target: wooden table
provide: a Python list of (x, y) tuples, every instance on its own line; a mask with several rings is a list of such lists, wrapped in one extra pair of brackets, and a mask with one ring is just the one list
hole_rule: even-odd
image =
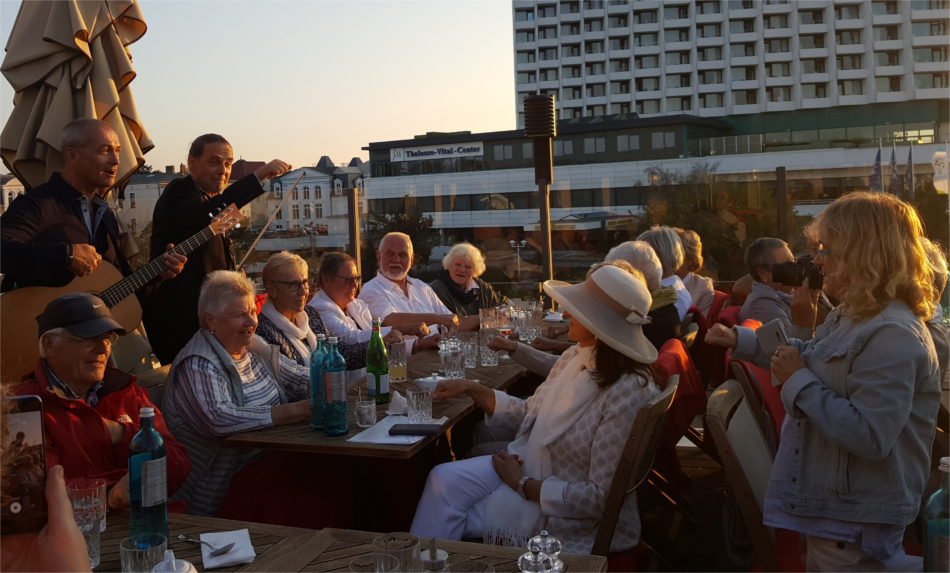
[[(199, 545), (178, 540), (176, 535), (185, 534), (196, 538), (202, 533), (248, 529), (257, 556), (252, 563), (234, 567), (217, 569), (213, 571), (300, 572), (348, 571), (350, 561), (358, 556), (373, 553), (372, 542), (379, 534), (375, 533), (336, 529), (313, 530), (176, 514), (169, 514), (170, 549), (175, 551), (176, 558), (188, 560), (200, 571), (204, 572)], [(488, 562), (499, 572), (519, 571), (516, 560), (526, 550), (473, 543), (441, 541), (438, 545), (449, 553), (449, 562), (476, 560)], [(120, 541), (129, 535), (129, 515), (127, 511), (110, 513), (101, 544), (102, 559), (96, 572), (121, 571), (119, 548)], [(574, 572), (607, 571), (607, 561), (604, 557), (584, 555), (560, 554), (566, 570)], [(428, 539), (423, 539), (423, 547), (428, 547)]]
[[(356, 425), (354, 403), (358, 398), (356, 385), (365, 388), (365, 384), (361, 382), (352, 385), (348, 395), (349, 425), (349, 434), (337, 437), (326, 437), (322, 431), (314, 431), (307, 422), (236, 434), (225, 439), (225, 447), (243, 448), (387, 458), (408, 459), (436, 440), (440, 436), (427, 436), (411, 445), (389, 445), (348, 442), (347, 440), (364, 429)], [(527, 370), (511, 359), (499, 360), (498, 367), (480, 367), (466, 371), (467, 376), (478, 380), (493, 389), (503, 390), (527, 374)], [(448, 401), (433, 403), (433, 417), (437, 419), (443, 416), (448, 417), (439, 435), (451, 428), (474, 410), (474, 402), (465, 395)], [(424, 377), (439, 371), (439, 354), (433, 351), (425, 351), (409, 357), (407, 367), (409, 381)], [(391, 391), (398, 390), (404, 397), (407, 389), (416, 389), (414, 382), (391, 384)], [(376, 406), (378, 419), (385, 415), (389, 404)]]

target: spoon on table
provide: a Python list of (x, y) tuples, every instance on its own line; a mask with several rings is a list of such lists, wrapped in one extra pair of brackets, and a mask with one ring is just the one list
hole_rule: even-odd
[(184, 541), (203, 544), (208, 546), (212, 550), (209, 556), (215, 557), (226, 554), (234, 547), (234, 542), (216, 549), (210, 542), (208, 542), (186, 536), (187, 535), (179, 535), (177, 539)]

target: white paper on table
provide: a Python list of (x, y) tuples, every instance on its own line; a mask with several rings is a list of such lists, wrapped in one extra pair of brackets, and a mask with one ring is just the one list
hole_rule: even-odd
[(203, 543), (201, 547), (203, 565), (204, 569), (211, 569), (249, 563), (253, 562), (256, 554), (250, 539), (248, 529), (241, 530), (200, 534), (199, 539), (209, 543), (216, 547), (221, 547), (230, 543), (235, 543), (234, 547), (227, 553), (214, 557), (210, 555), (213, 550)]
[[(402, 445), (410, 445), (421, 440), (427, 436), (398, 435), (394, 436), (388, 434), (391, 427), (397, 424), (406, 424), (410, 423), (408, 416), (390, 415), (377, 422), (374, 426), (373, 426), (346, 440), (352, 442), (381, 444)], [(445, 416), (439, 419), (430, 421), (430, 423), (443, 424), (449, 419)]]
[(547, 315), (543, 318), (543, 321), (550, 322), (559, 322), (563, 320), (563, 315), (559, 311), (555, 313), (551, 313)]
[(394, 391), (392, 394), (389, 406), (387, 411), (387, 415), (390, 416), (404, 415), (408, 413), (408, 403), (406, 398), (401, 395), (398, 391)]

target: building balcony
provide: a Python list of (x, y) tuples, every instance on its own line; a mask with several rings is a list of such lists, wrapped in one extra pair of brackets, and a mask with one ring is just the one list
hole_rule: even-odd
[(724, 46), (724, 39), (721, 35), (717, 37), (710, 37), (706, 38), (698, 37), (696, 39), (696, 46), (699, 48), (709, 47)]
[(752, 80), (733, 80), (730, 85), (730, 89), (734, 91), (758, 89), (760, 87), (760, 83), (758, 79), (754, 79)]
[(693, 64), (674, 64), (672, 65), (668, 64), (664, 66), (666, 75), (673, 74), (688, 73), (693, 71)]
[(829, 25), (826, 23), (821, 23), (817, 24), (803, 24), (799, 25), (798, 32), (800, 34), (813, 34), (828, 33), (830, 29)]
[(556, 48), (560, 45), (557, 38), (549, 38), (547, 39), (538, 39), (537, 44), (538, 48)]
[(876, 92), (876, 101), (880, 103), (895, 102), (903, 102), (909, 99), (907, 91), (899, 91), (895, 92)]
[(700, 117), (718, 117), (726, 115), (726, 107), (717, 107), (715, 108), (697, 108), (694, 112)]
[(802, 99), (802, 107), (807, 109), (811, 109), (831, 107), (831, 99), (827, 97), (823, 98), (812, 98)]
[(538, 18), (536, 21), (538, 27), (558, 26), (559, 20), (557, 16), (552, 17)]
[(932, 47), (947, 46), (950, 42), (950, 36), (946, 35), (942, 35), (938, 36), (918, 36), (912, 38), (912, 47)]
[(874, 68), (874, 76), (892, 76), (903, 75), (905, 72), (905, 66), (879, 66)]
[[(683, 28), (691, 26), (691, 22), (689, 18), (675, 18), (673, 19), (669, 19), (663, 20), (663, 28)], [(666, 5), (670, 4), (668, 1)]]
[(607, 34), (603, 31), (584, 31), (583, 34), (583, 39), (586, 41), (598, 41), (605, 40)]
[(637, 11), (644, 10), (651, 10), (660, 8), (660, 4), (659, 0), (637, 0), (633, 5)]
[(827, 8), (828, 4), (827, 0), (799, 0), (796, 2), (796, 6), (799, 11), (804, 10), (820, 9)]
[(597, 97), (585, 97), (585, 103), (587, 106), (598, 105), (606, 105), (608, 102), (606, 96), (601, 96)]
[(698, 71), (723, 69), (725, 66), (725, 60), (713, 60), (709, 61), (696, 61), (696, 68)]
[(726, 88), (724, 83), (720, 83), (716, 84), (703, 84), (697, 85), (697, 93), (703, 94), (710, 93), (719, 93), (724, 92)]
[(858, 44), (842, 44), (835, 46), (836, 53), (839, 55), (848, 55), (863, 54), (866, 50), (866, 46), (863, 42)]
[(759, 62), (758, 56), (740, 56), (738, 57), (732, 57), (729, 59), (730, 65), (734, 67), (747, 66), (756, 66)]
[(626, 71), (609, 72), (609, 79), (612, 81), (622, 81), (629, 80), (633, 78), (632, 72), (630, 70)]
[(872, 21), (873, 25), (877, 26), (882, 25), (899, 25), (903, 23), (903, 18), (901, 14), (887, 14), (883, 15), (872, 15)]
[(630, 36), (631, 32), (631, 28), (628, 26), (623, 27), (614, 27), (608, 28), (607, 32), (609, 37), (613, 37)]
[(641, 24), (633, 23), (633, 33), (658, 33), (660, 30), (660, 25), (657, 21), (656, 23), (645, 23)]
[(911, 21), (928, 21), (944, 19), (950, 19), (950, 9), (935, 9), (931, 10), (911, 10)]
[(799, 59), (826, 58), (829, 56), (829, 50), (826, 46), (825, 48), (804, 48), (799, 50)]
[(792, 12), (793, 5), (797, 3), (794, 2), (789, 2), (785, 4), (767, 4), (763, 2), (760, 2), (763, 14), (766, 15), (787, 14)]
[(732, 105), (732, 113), (737, 115), (744, 114), (761, 113), (762, 109), (759, 104), (746, 104), (742, 105)]
[(801, 76), (800, 82), (804, 84), (807, 83), (819, 83), (826, 82), (830, 81), (830, 74), (826, 73), (802, 73)]
[(744, 32), (742, 33), (730, 33), (729, 38), (731, 43), (750, 43), (758, 41), (758, 34), (755, 32)]
[(792, 101), (785, 102), (766, 102), (766, 112), (787, 111), (793, 111), (795, 108), (795, 103)]
[(792, 61), (793, 57), (793, 53), (790, 51), (786, 52), (781, 52), (765, 53), (765, 63), (782, 62), (787, 62)]
[(763, 37), (766, 39), (773, 39), (790, 38), (792, 35), (792, 27), (786, 28), (765, 29), (763, 32)]
[(545, 90), (546, 89), (558, 89), (561, 85), (558, 79), (551, 81), (539, 81), (539, 89)]
[(586, 83), (591, 84), (604, 83), (608, 80), (605, 74), (597, 74), (595, 75), (590, 75), (586, 77)]
[(835, 30), (857, 30), (864, 29), (867, 24), (866, 20), (862, 18), (858, 18), (856, 19), (847, 19), (835, 20)]
[(875, 40), (873, 43), (873, 51), (888, 51), (901, 50), (904, 48), (904, 44), (903, 40)]
[(605, 16), (605, 9), (587, 10), (583, 10), (582, 8), (582, 12), (586, 20), (587, 19), (604, 18)]
[(618, 93), (609, 95), (609, 99), (611, 103), (618, 103), (633, 102), (632, 93), (628, 92), (626, 93)]
[(580, 23), (582, 19), (582, 15), (579, 11), (578, 13), (559, 13), (559, 22), (564, 23)]
[(529, 30), (533, 30), (536, 26), (536, 22), (532, 20), (528, 21), (516, 21), (514, 28), (517, 31)]
[(692, 96), (694, 88), (691, 86), (687, 87), (666, 88), (666, 97), (675, 97)]
[(598, 53), (585, 54), (584, 61), (588, 63), (595, 62), (602, 62), (606, 61), (606, 53), (602, 52)]
[(582, 86), (584, 82), (583, 77), (567, 78), (565, 77), (561, 79), (561, 85), (564, 87), (571, 87)]
[(696, 14), (695, 17), (696, 23), (699, 24), (713, 23), (724, 22), (724, 15), (721, 11), (720, 13), (700, 14)]
[(560, 58), (561, 66), (577, 65), (581, 65), (584, 61), (584, 57), (582, 54), (578, 56), (563, 56)]
[(866, 94), (859, 95), (838, 95), (838, 105), (867, 105), (868, 101), (868, 98)]
[(524, 84), (516, 84), (516, 90), (520, 92), (536, 92), (538, 88), (536, 83), (528, 83)]
[(662, 68), (650, 68), (646, 69), (638, 69), (634, 70), (634, 78), (657, 77), (662, 75)]
[(669, 52), (672, 51), (689, 51), (693, 46), (692, 41), (686, 41), (684, 42), (670, 42), (665, 44), (665, 51)]
[[(642, 46), (634, 45), (633, 49), (638, 56), (643, 55), (656, 55), (660, 54), (661, 50), (659, 45), (653, 44), (655, 45), (644, 45)], [(626, 51), (617, 52), (611, 51), (610, 53), (611, 57), (621, 57), (615, 54), (625, 53), (629, 57), (632, 55), (630, 50), (624, 50)]]
[(727, 16), (731, 19), (747, 19), (754, 18), (758, 16), (757, 10), (754, 8), (749, 9), (728, 10)]
[(765, 77), (765, 83), (766, 87), (791, 86), (795, 83), (793, 76), (785, 76), (783, 77)]
[(519, 72), (530, 71), (534, 71), (538, 69), (538, 65), (537, 61), (532, 63), (516, 63), (516, 71)]
[(627, 4), (610, 5), (609, 3), (607, 6), (607, 12), (612, 15), (617, 14), (623, 14), (631, 12), (631, 4), (633, 3), (632, 1)]
[(837, 72), (837, 79), (841, 80), (864, 79), (868, 78), (871, 75), (867, 69), (856, 69), (846, 70), (838, 69)]
[(941, 88), (915, 88), (916, 95), (916, 99), (946, 99), (947, 95), (947, 90), (946, 86)]
[(916, 73), (939, 72), (950, 72), (950, 62), (915, 62), (913, 65), (913, 71)]
[(536, 49), (536, 41), (524, 42), (515, 42), (516, 49), (524, 51), (525, 50), (529, 50)]

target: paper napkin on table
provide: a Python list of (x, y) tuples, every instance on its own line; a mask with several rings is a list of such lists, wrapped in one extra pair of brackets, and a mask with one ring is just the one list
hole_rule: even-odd
[(406, 398), (397, 391), (393, 391), (387, 413), (388, 416), (401, 415), (406, 415), (408, 411), (408, 404)]
[[(427, 436), (399, 435), (389, 435), (389, 429), (396, 424), (410, 424), (408, 416), (396, 415), (390, 415), (379, 421), (373, 426), (347, 440), (351, 442), (356, 442), (380, 444), (403, 445), (410, 445), (421, 440)], [(433, 420), (429, 423), (439, 424), (443, 424), (449, 419), (444, 416), (442, 418)]]
[(559, 322), (563, 320), (563, 314), (558, 312), (548, 314), (544, 317), (543, 321), (554, 322)]
[(201, 545), (202, 558), (204, 570), (250, 563), (256, 558), (256, 553), (251, 543), (248, 530), (243, 528), (242, 530), (212, 533), (204, 533), (199, 536), (200, 540), (207, 542), (217, 548), (234, 542), (234, 546), (228, 553), (215, 557), (210, 555), (213, 550), (206, 545)]

